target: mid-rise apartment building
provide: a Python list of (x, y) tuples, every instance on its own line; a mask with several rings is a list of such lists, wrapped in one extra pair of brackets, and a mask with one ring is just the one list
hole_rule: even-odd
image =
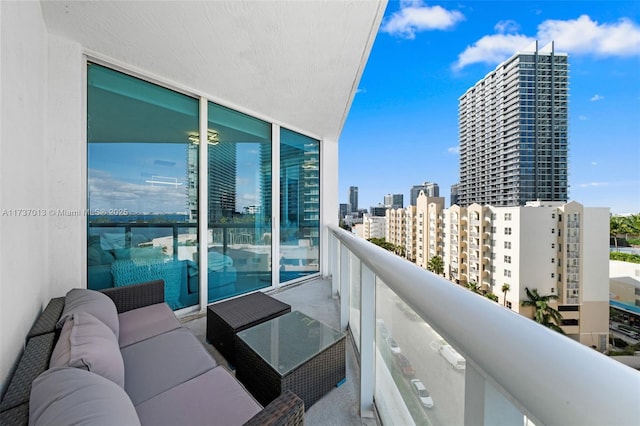
[[(536, 289), (540, 295), (555, 295), (559, 298), (554, 306), (563, 316), (562, 328), (566, 334), (584, 344), (602, 349), (606, 348), (608, 331), (608, 236), (609, 212), (607, 208), (587, 208), (576, 202), (565, 203), (536, 201), (521, 207), (497, 207), (474, 204), (466, 208), (454, 206), (444, 212), (443, 219), (445, 277), (461, 284), (476, 283), (483, 293), (494, 293), (501, 304), (526, 316), (533, 316), (529, 309), (521, 307), (521, 300), (527, 300), (525, 288)], [(503, 292), (503, 285), (508, 285), (508, 290)]]
[(414, 185), (410, 190), (410, 205), (416, 206), (417, 202), (417, 198), (421, 191), (423, 191), (427, 197), (440, 197), (439, 190), (439, 186), (437, 183), (429, 182), (425, 182), (420, 185)]
[(442, 256), (441, 237), (440, 226), (441, 228), (441, 215), (444, 208), (444, 197), (428, 197), (422, 190), (416, 200), (416, 254), (415, 263), (425, 269), (430, 259), (435, 256)]
[(405, 242), (405, 257), (425, 269), (433, 256), (440, 256), (444, 262), (444, 276), (453, 282), (463, 285), (474, 283), (482, 294), (494, 293), (501, 305), (532, 318), (531, 308), (522, 307), (521, 302), (528, 299), (525, 288), (536, 289), (540, 295), (554, 295), (559, 298), (551, 304), (564, 317), (561, 326), (567, 335), (584, 344), (604, 351), (607, 346), (609, 301), (608, 260), (609, 212), (608, 208), (589, 208), (575, 202), (566, 203), (541, 201), (529, 202), (526, 206), (498, 207), (473, 203), (468, 208), (455, 205), (445, 209), (443, 197), (426, 197), (423, 192), (418, 198), (415, 210), (407, 209), (387, 210), (387, 240), (398, 246)]
[(385, 238), (386, 226), (386, 218), (384, 217), (371, 216), (371, 215), (365, 213), (363, 216), (362, 225), (362, 237), (368, 240), (372, 238)]
[(403, 208), (404, 206), (403, 197), (404, 199), (403, 194), (388, 194), (384, 196), (384, 207), (390, 209), (394, 209)]
[(405, 247), (407, 226), (407, 211), (403, 208), (398, 208), (394, 209), (388, 208), (385, 214), (386, 221), (385, 240), (397, 246)]
[(539, 50), (537, 42), (534, 47), (515, 54), (466, 91), (459, 99), (460, 178), (458, 190), (458, 204), (465, 207), (474, 203), (498, 206), (522, 206), (537, 199), (567, 202), (568, 112), (568, 55), (554, 51), (553, 43)]

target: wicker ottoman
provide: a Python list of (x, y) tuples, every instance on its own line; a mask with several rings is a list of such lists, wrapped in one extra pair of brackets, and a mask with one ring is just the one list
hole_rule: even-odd
[(306, 410), (328, 392), (343, 382), (346, 376), (345, 353), (345, 333), (336, 330), (298, 311), (294, 311), (240, 332), (236, 337), (236, 378), (242, 382), (249, 391), (261, 404), (266, 405), (288, 389), (303, 399)]
[(225, 358), (230, 365), (235, 365), (235, 339), (238, 332), (282, 315), (291, 311), (291, 306), (260, 292), (251, 294), (208, 306), (207, 311), (207, 339)]

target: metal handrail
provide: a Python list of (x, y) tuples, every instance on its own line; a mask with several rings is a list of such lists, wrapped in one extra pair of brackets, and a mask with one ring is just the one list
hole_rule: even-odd
[(499, 386), (511, 401), (537, 424), (596, 425), (621, 425), (640, 424), (640, 373), (606, 356), (508, 309), (390, 253), (383, 249), (335, 226), (328, 226), (330, 233), (457, 350), (487, 379)]

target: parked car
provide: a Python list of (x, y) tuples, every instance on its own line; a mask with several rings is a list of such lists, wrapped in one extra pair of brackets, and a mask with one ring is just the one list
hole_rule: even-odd
[(389, 335), (388, 329), (386, 327), (383, 320), (382, 319), (378, 319), (376, 322), (378, 326), (379, 334), (383, 339), (385, 339), (390, 336)]
[(415, 370), (406, 356), (400, 353), (394, 355), (395, 360), (403, 375), (410, 378), (414, 376)]
[(439, 350), (440, 354), (450, 363), (453, 368), (460, 370), (465, 369), (466, 365), (466, 361), (454, 348), (447, 344), (448, 345), (442, 345)]
[(386, 340), (387, 344), (392, 352), (395, 354), (399, 354), (401, 352), (400, 348), (397, 343), (393, 338), (393, 337), (390, 336), (386, 338)]
[(434, 404), (433, 400), (428, 391), (422, 382), (418, 379), (411, 379), (411, 386), (413, 390), (418, 397), (422, 405), (427, 408), (433, 408)]

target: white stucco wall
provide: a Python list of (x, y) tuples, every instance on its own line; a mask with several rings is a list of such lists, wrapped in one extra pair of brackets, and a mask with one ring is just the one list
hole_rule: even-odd
[(0, 218), (0, 386), (4, 391), (6, 378), (13, 367), (23, 347), (25, 336), (43, 305), (49, 299), (48, 240), (49, 221), (46, 216), (18, 216), (14, 209), (47, 209), (47, 160), (46, 155), (48, 143), (46, 128), (47, 84), (47, 37), (39, 2), (6, 2), (0, 3), (1, 99), (0, 122), (0, 167), (2, 178), (0, 182), (0, 209), (4, 213)]
[(582, 282), (582, 292), (581, 296), (583, 302), (593, 301), (606, 302), (608, 305), (609, 295), (609, 208), (584, 208), (583, 212), (582, 233), (583, 240), (581, 246), (583, 251), (582, 272), (581, 276)]
[[(83, 213), (86, 206), (86, 120), (85, 116), (86, 81), (84, 77), (86, 67), (80, 44), (49, 35), (48, 52), (47, 143), (46, 157), (47, 177), (46, 183), (48, 208), (55, 210), (57, 214), (49, 216), (49, 234), (48, 249), (51, 291), (53, 296), (62, 296), (70, 289), (76, 287), (86, 287), (86, 217)], [(59, 210), (72, 213), (78, 212), (79, 216), (71, 216), (58, 213)]]
[(609, 263), (609, 278), (624, 277), (630, 277), (640, 282), (640, 265), (638, 264), (627, 262), (610, 260)]

